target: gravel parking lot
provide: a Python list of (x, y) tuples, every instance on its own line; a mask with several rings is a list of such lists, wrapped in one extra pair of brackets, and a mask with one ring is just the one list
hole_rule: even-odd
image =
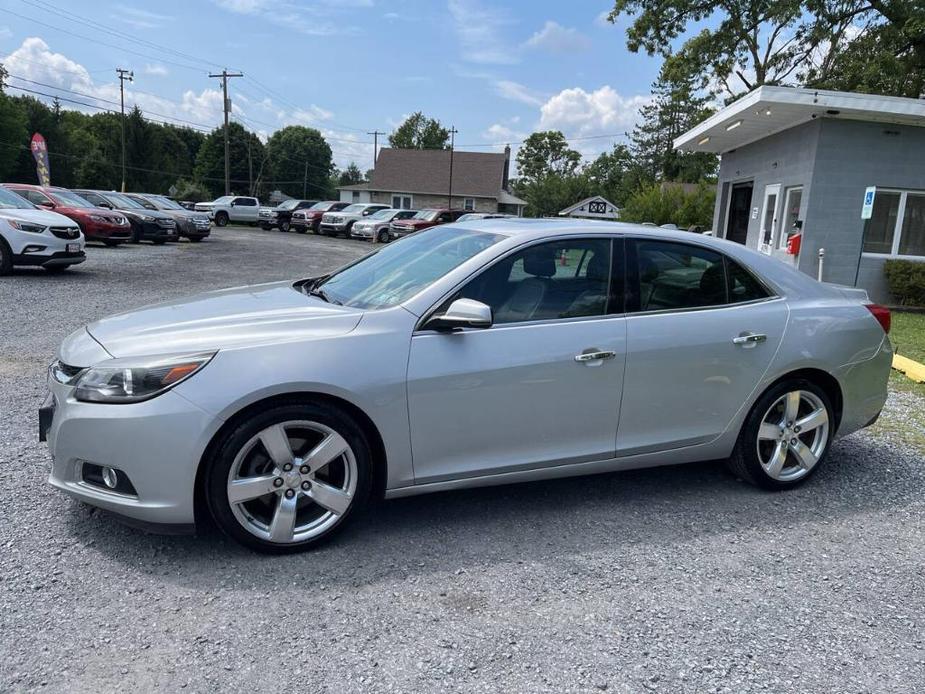
[[(342, 264), (370, 249), (359, 242), (228, 227), (202, 244), (89, 249), (87, 263), (59, 277), (26, 270), (0, 280), (0, 557), (0, 690), (95, 691), (294, 689), (307, 692), (390, 691), (665, 691), (895, 692), (925, 690), (925, 455), (890, 435), (857, 434), (837, 443), (824, 469), (795, 493), (767, 494), (732, 479), (718, 464), (702, 464), (437, 495), (383, 503), (319, 552), (280, 558), (252, 555), (208, 529), (196, 538), (144, 535), (47, 487), (47, 449), (37, 441), (37, 410), (44, 396), (44, 371), (62, 337), (86, 322), (113, 312), (206, 289), (303, 276)], [(892, 396), (885, 417), (896, 418), (925, 403), (909, 393)]]

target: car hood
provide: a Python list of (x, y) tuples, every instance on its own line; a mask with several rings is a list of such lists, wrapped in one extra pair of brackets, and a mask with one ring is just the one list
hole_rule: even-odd
[(435, 222), (428, 220), (417, 220), (408, 219), (404, 220), (399, 220), (394, 222), (395, 226), (415, 227), (419, 227), (433, 225)]
[(73, 220), (59, 213), (46, 210), (14, 208), (16, 209), (0, 209), (0, 218), (21, 220), (49, 226), (74, 226)]
[(136, 217), (149, 216), (158, 219), (162, 218), (167, 219), (174, 219), (171, 215), (166, 212), (158, 210), (139, 209), (133, 208), (116, 208), (116, 210), (128, 217)]
[(295, 340), (330, 337), (348, 333), (357, 326), (363, 311), (327, 303), (318, 298), (305, 295), (288, 281), (213, 291), (187, 298), (165, 302), (114, 315), (90, 324), (86, 328), (90, 335), (115, 357), (123, 357), (184, 352), (194, 352)]

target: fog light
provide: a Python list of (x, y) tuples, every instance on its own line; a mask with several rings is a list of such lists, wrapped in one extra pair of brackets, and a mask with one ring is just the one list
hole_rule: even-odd
[(103, 467), (102, 472), (102, 478), (105, 485), (111, 489), (115, 489), (118, 484), (118, 474), (112, 467)]
[(46, 246), (36, 245), (28, 245), (23, 249), (23, 253), (30, 253), (39, 252), (45, 250)]

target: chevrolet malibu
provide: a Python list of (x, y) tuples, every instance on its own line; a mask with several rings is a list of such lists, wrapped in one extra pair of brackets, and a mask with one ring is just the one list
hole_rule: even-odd
[(498, 219), (421, 231), (328, 275), (213, 292), (123, 313), (93, 323), (67, 337), (49, 371), (50, 393), (38, 419), (54, 460), (49, 482), (67, 494), (147, 526), (188, 530), (207, 513), (231, 538), (260, 551), (289, 552), (313, 547), (341, 530), (371, 499), (724, 458), (736, 475), (765, 489), (784, 490), (805, 482), (822, 464), (833, 440), (875, 422), (885, 402), (892, 354), (888, 310), (868, 302), (865, 291), (822, 284), (777, 261), (727, 241), (643, 227), (589, 222)]

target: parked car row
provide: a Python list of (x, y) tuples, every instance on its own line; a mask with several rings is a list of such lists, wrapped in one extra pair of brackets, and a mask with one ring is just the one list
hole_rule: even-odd
[(158, 245), (184, 237), (196, 243), (210, 235), (211, 223), (208, 216), (186, 209), (171, 199), (161, 195), (81, 189), (70, 189), (4, 182), (0, 187), (0, 275), (8, 273), (15, 266), (39, 266), (55, 273), (85, 261), (85, 241), (98, 241), (108, 246), (116, 246), (122, 243), (148, 241)]

